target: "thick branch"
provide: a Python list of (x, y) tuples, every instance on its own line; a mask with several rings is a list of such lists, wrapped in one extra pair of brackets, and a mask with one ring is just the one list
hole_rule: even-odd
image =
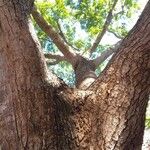
[(122, 41), (122, 40), (118, 42), (113, 46), (114, 47), (109, 48), (105, 51), (103, 52), (102, 53), (100, 56), (93, 60), (91, 61), (95, 64), (96, 68), (98, 66), (103, 62), (110, 56), (115, 52), (116, 52), (120, 45)]
[(112, 12), (114, 9), (116, 5), (118, 0), (115, 0), (113, 5), (109, 12), (105, 22), (102, 30), (98, 35), (95, 41), (90, 49), (89, 48), (90, 55), (93, 53), (102, 39), (108, 28), (108, 27), (110, 24), (112, 20), (113, 16), (112, 17)]
[(73, 51), (65, 42), (60, 36), (53, 28), (51, 25), (46, 22), (46, 21), (40, 14), (37, 10), (36, 7), (34, 7), (32, 13), (32, 15), (34, 19), (41, 29), (52, 39), (54, 43), (62, 53), (63, 53), (67, 60), (68, 61), (72, 64), (74, 64), (76, 60), (76, 56), (75, 58), (76, 54)]

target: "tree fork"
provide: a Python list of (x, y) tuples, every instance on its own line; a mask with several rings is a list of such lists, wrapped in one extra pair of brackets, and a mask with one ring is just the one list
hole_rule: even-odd
[[(12, 0), (6, 5), (0, 8), (0, 15), (1, 29), (0, 40), (1, 42), (0, 47), (1, 51), (0, 56), (0, 72), (2, 73), (0, 77), (0, 91), (1, 97), (0, 114), (0, 144), (3, 149), (21, 150), (25, 149), (34, 150), (48, 149), (53, 150), (84, 150), (82, 149), (114, 150), (141, 149), (142, 139), (144, 128), (144, 120), (149, 91), (150, 79), (150, 52), (150, 28), (149, 24), (150, 18), (150, 1), (147, 5), (138, 22), (129, 35), (122, 43), (120, 48), (104, 71), (92, 85), (88, 89), (84, 90), (70, 89), (63, 83), (56, 78), (53, 74), (49, 73), (49, 79), (44, 57), (40, 50), (38, 43), (28, 23), (26, 13), (21, 17), (20, 12), (25, 11), (22, 5)], [(18, 12), (13, 9), (21, 10)]]

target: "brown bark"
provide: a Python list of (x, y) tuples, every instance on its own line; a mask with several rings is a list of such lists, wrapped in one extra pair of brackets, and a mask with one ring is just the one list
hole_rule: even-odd
[(94, 103), (96, 108), (93, 113), (94, 116), (92, 120), (92, 140), (94, 149), (128, 150), (132, 149), (137, 150), (141, 149), (144, 127), (145, 113), (149, 95), (150, 89), (150, 24), (149, 26), (150, 18), (150, 0), (145, 9), (137, 23), (135, 27), (131, 31), (121, 45), (121, 47), (118, 51), (114, 56), (109, 64), (105, 70), (95, 83), (91, 87), (90, 89), (95, 92), (95, 97), (90, 99)]
[[(145, 111), (148, 99), (150, 80), (150, 28), (149, 24), (150, 20), (150, 1), (137, 24), (130, 33), (128, 37), (124, 39), (119, 50), (113, 57), (110, 63), (98, 79), (94, 82), (92, 86), (85, 90), (70, 89), (61, 82), (52, 74), (47, 72), (44, 57), (40, 50), (40, 46), (35, 36), (27, 19), (27, 13), (21, 13), (26, 11), (24, 5), (11, 1), (0, 8), (0, 73), (1, 71), (0, 81), (0, 145), (2, 149), (7, 150), (43, 150), (84, 150), (82, 149), (91, 150), (140, 150), (143, 136)], [(85, 71), (89, 69), (93, 77), (95, 66), (84, 59), (80, 62), (85, 62)], [(81, 66), (75, 66), (75, 70)], [(81, 77), (86, 75), (82, 73)], [(28, 2), (24, 0), (25, 4)]]
[(40, 50), (39, 51), (40, 47), (35, 35), (33, 33), (33, 27), (31, 27), (31, 23), (27, 21), (27, 11), (25, 5), (29, 3), (27, 1), (24, 5), (18, 3), (14, 0), (8, 2), (0, 8), (0, 73), (1, 71), (0, 80), (0, 146), (2, 150), (11, 150), (34, 149), (43, 149), (46, 144), (45, 144), (48, 140), (47, 136), (51, 137), (51, 131), (49, 127), (52, 123), (52, 118), (48, 115), (52, 110), (49, 104), (51, 100), (51, 96), (47, 96), (45, 83), (47, 79), (47, 75), (46, 66), (44, 62), (44, 57)]

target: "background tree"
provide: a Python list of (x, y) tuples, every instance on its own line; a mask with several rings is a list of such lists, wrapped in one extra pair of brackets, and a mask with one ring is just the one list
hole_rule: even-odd
[[(107, 51), (97, 58), (92, 60), (86, 59), (81, 55), (72, 50), (71, 46), (67, 44), (63, 38), (46, 22), (33, 5), (33, 1), (21, 0), (17, 2), (14, 0), (1, 3), (0, 12), (0, 28), (1, 32), (0, 37), (1, 44), (0, 49), (0, 59), (1, 57), (0, 70), (1, 74), (0, 79), (0, 91), (1, 97), (0, 114), (0, 134), (1, 132), (0, 143), (2, 149), (58, 149), (62, 150), (73, 149), (113, 149), (117, 150), (124, 149), (141, 149), (144, 127), (145, 114), (149, 93), (150, 77), (149, 54), (150, 32), (149, 22), (150, 20), (150, 1), (147, 5), (140, 18), (135, 26), (121, 43), (117, 51), (101, 75), (96, 79), (95, 70), (100, 61), (100, 58), (106, 57)], [(71, 89), (50, 72), (48, 72), (43, 54), (32, 25), (29, 16), (31, 12), (35, 20), (42, 29), (48, 34), (59, 49), (60, 49), (64, 56), (48, 54), (45, 56), (54, 57), (58, 60), (65, 59), (73, 66), (76, 77), (76, 85), (79, 89)], [(107, 28), (112, 17), (112, 12), (118, 1), (114, 1), (109, 10), (105, 21), (103, 25), (102, 32), (97, 36), (96, 41), (88, 51), (92, 53), (103, 35)], [(89, 79), (96, 80), (90, 87), (87, 87), (87, 78), (89, 84)], [(117, 49), (118, 43), (115, 48), (111, 48), (108, 53)], [(82, 1), (80, 1), (78, 8), (82, 5)], [(57, 23), (58, 28), (60, 27), (58, 21)]]

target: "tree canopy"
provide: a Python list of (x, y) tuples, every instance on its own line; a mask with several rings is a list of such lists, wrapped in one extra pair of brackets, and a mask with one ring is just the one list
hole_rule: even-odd
[[(77, 53), (89, 59), (94, 59), (101, 55), (101, 53), (108, 49), (108, 48), (113, 46), (116, 42), (122, 40), (127, 34), (133, 25), (128, 24), (135, 20), (135, 13), (137, 17), (141, 11), (141, 7), (139, 1), (135, 0), (122, 0), (118, 1), (118, 0), (113, 1), (107, 0), (50, 0), (52, 1), (44, 0), (37, 0), (36, 3), (38, 10), (43, 17), (54, 29), (59, 34), (66, 44), (67, 44)], [(56, 57), (51, 55), (57, 54), (61, 56), (62, 54), (60, 49), (56, 46), (54, 41), (34, 22), (34, 25), (36, 29), (38, 36), (43, 48), (45, 53), (50, 53), (51, 60), (47, 61), (50, 68), (54, 70), (54, 72), (68, 84), (72, 86), (74, 85), (75, 79), (74, 72), (71, 65), (66, 61), (64, 61), (63, 57)], [(99, 74), (106, 65), (107, 61), (103, 61), (105, 62), (100, 63), (95, 73)], [(104, 36), (109, 39), (107, 42), (103, 42), (102, 39)], [(113, 37), (114, 41), (111, 41)]]

